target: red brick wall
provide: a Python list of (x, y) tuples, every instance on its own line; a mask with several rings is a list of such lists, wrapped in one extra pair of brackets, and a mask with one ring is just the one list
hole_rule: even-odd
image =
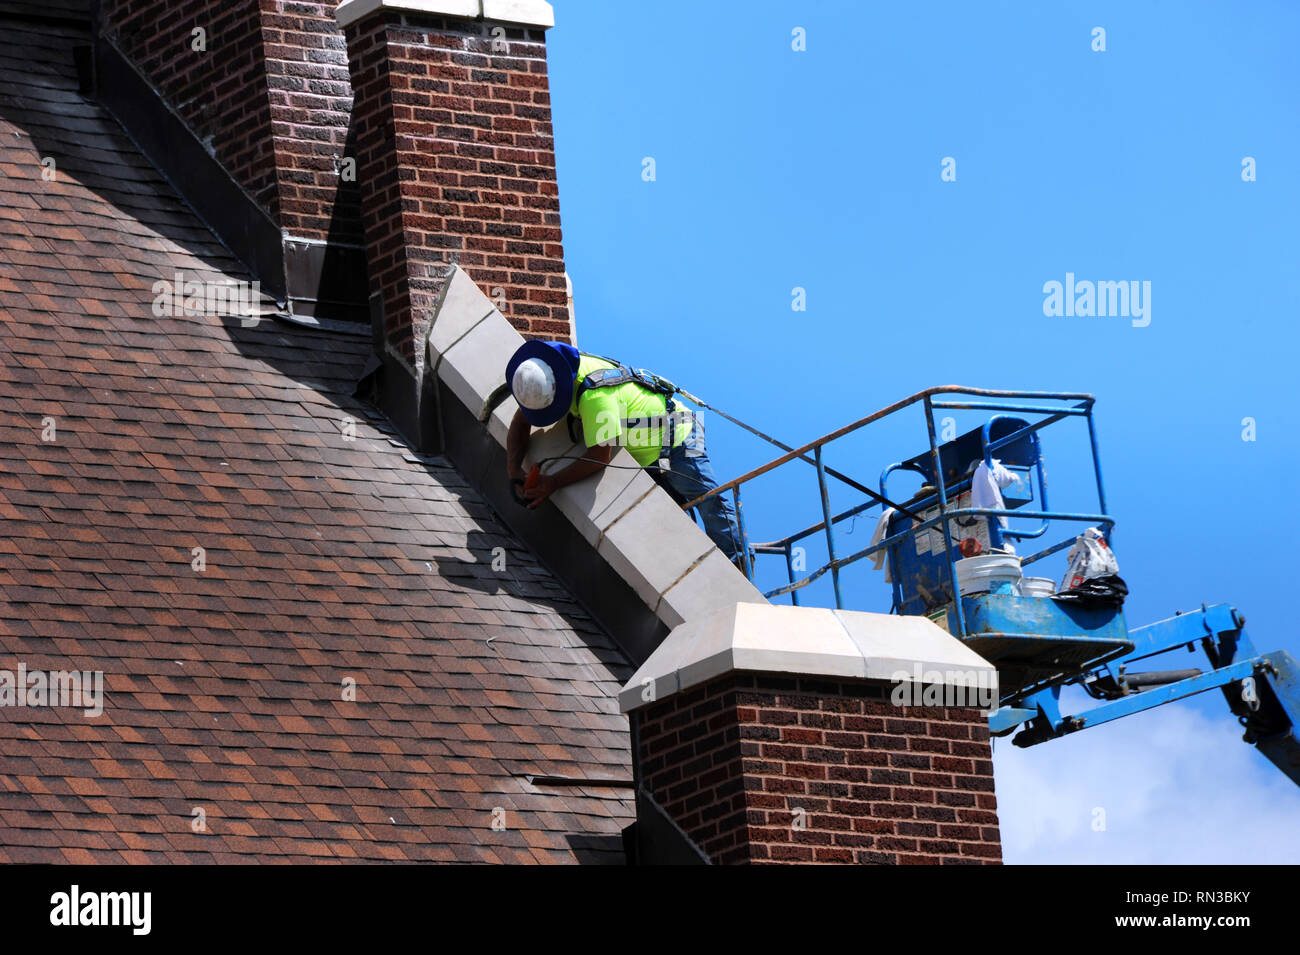
[[(102, 16), (106, 31), (227, 169), (279, 226), (294, 237), (362, 244), (358, 186), (339, 177), (337, 161), (349, 156), (348, 134), (352, 101), (345, 40), (334, 19), (335, 0), (103, 0)], [(193, 50), (191, 32), (196, 26), (206, 30), (207, 51)]]
[[(410, 364), (419, 364), (413, 343), (421, 334), (450, 260), (464, 267), (525, 335), (570, 339), (543, 30), (505, 25), (504, 49), (490, 32), (494, 23), (386, 12), (353, 25), (346, 40), (334, 20), (335, 0), (103, 0), (104, 30), (278, 225), (293, 237), (368, 246), (372, 290), (383, 294), (391, 342)], [(339, 176), (339, 164), (350, 157), (357, 161), (357, 182)], [(206, 30), (207, 51), (193, 51), (191, 30)], [(353, 123), (353, 86), (361, 103)]]
[(348, 137), (353, 102), (345, 39), (333, 16), (338, 1), (262, 0), (262, 20), (270, 104), (271, 131), (274, 138), (279, 185), (280, 225), (294, 236), (362, 245), (363, 240), (358, 182), (339, 176), (339, 160), (357, 157)]
[[(270, 130), (270, 104), (266, 92), (264, 47), (258, 0), (102, 0), (101, 17), (105, 31), (232, 175), (274, 219), (279, 222), (279, 195)], [(206, 32), (206, 52), (192, 49), (192, 30), (198, 27)]]
[(370, 15), (347, 29), (362, 198), (372, 289), (384, 296), (389, 342), (410, 362), (419, 365), (413, 342), (421, 339), (448, 260), (460, 264), (495, 301), (501, 288), (504, 314), (525, 334), (567, 339), (570, 335), (543, 31), (504, 25), (507, 49), (494, 49), (489, 23), (387, 12)]
[[(985, 715), (973, 708), (896, 707), (889, 700), (889, 684), (851, 681), (832, 682), (732, 673), (634, 712), (642, 785), (715, 862), (927, 864), (999, 863), (1001, 854), (989, 736)], [(798, 809), (803, 809), (804, 828), (794, 825)]]

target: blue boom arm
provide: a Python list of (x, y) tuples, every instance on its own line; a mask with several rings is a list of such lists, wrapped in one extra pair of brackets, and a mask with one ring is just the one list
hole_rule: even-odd
[[(1300, 714), (1300, 685), (1296, 661), (1285, 651), (1258, 654), (1246, 633), (1244, 619), (1227, 604), (1215, 604), (1130, 631), (1134, 649), (1070, 681), (1031, 694), (1023, 700), (999, 709), (990, 719), (990, 731), (1000, 736), (1022, 727), (1012, 741), (1019, 746), (1029, 746), (1214, 689), (1219, 689), (1245, 730), (1244, 740), (1253, 744), (1296, 783), (1300, 785), (1300, 746), (1294, 729)], [(1132, 664), (1182, 649), (1194, 653), (1199, 646), (1210, 662), (1211, 670), (1131, 670)], [(1074, 714), (1062, 715), (1059, 705), (1062, 685), (1078, 684), (1090, 696), (1105, 702)]]

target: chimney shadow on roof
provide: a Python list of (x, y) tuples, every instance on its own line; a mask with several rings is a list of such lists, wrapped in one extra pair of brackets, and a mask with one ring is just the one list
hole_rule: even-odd
[[(330, 220), (324, 246), (307, 276), (296, 275), (297, 264), (293, 258), (286, 261), (287, 281), (292, 294), (300, 287), (310, 290), (314, 301), (304, 309), (301, 301), (295, 301), (295, 309), (319, 318), (353, 322), (363, 334), (371, 331), (369, 308), (369, 278), (366, 254), (359, 177), (341, 175), (329, 206)], [(338, 162), (358, 155), (356, 118), (352, 116)]]

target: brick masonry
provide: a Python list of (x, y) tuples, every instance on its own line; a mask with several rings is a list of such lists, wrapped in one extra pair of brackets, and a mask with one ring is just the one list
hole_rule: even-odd
[[(641, 784), (716, 863), (998, 864), (1001, 856), (990, 742), (985, 716), (974, 708), (901, 707), (891, 704), (889, 683), (784, 678), (733, 672), (634, 712)], [(803, 828), (794, 824), (800, 809)]]
[[(352, 98), (345, 40), (334, 19), (335, 0), (237, 0), (104, 0), (101, 17), (107, 33), (224, 167), (283, 231), (296, 238), (359, 245), (363, 242), (357, 181), (341, 174), (346, 158), (355, 158), (349, 138)], [(194, 50), (194, 29), (203, 29), (206, 49)]]
[(418, 348), (450, 261), (463, 267), (523, 334), (539, 337), (570, 338), (546, 60), (544, 31), (510, 25), (381, 11), (347, 27), (362, 201), (372, 293), (383, 295), (387, 343), (412, 366), (421, 367)]
[[(384, 12), (351, 25), (346, 38), (334, 19), (336, 0), (103, 0), (102, 28), (287, 237), (348, 247), (367, 246), (372, 292), (383, 295), (388, 341), (409, 366), (421, 366), (416, 347), (451, 261), (461, 265), (526, 336), (570, 339), (544, 30), (482, 21)], [(203, 28), (206, 50), (194, 50), (194, 29)], [(350, 159), (355, 162), (356, 180), (346, 175)], [(354, 117), (354, 87), (362, 104)]]
[[(266, 94), (266, 65), (258, 2), (249, 0), (101, 0), (101, 27), (230, 173), (278, 223), (279, 219), (279, 195), (270, 130), (270, 103)], [(194, 50), (194, 29), (205, 30), (206, 50)]]
[(261, 5), (272, 135), (275, 146), (282, 228), (294, 236), (359, 245), (364, 242), (357, 177), (341, 174), (346, 160), (357, 160), (349, 132), (353, 102), (345, 39), (334, 18), (335, 0), (308, 3), (303, 0), (279, 0)]

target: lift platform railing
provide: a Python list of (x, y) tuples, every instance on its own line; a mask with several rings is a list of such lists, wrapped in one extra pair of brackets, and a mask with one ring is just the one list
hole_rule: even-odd
[[(1114, 521), (1108, 516), (1091, 395), (993, 390), (948, 386), (928, 389), (786, 453), (684, 505), (688, 508), (715, 494), (732, 494), (744, 543), (745, 570), (752, 581), (754, 555), (783, 555), (788, 583), (765, 594), (770, 598), (787, 595), (797, 605), (802, 590), (829, 573), (834, 581), (835, 607), (844, 608), (839, 572), (861, 559), (886, 551), (895, 570), (894, 612), (944, 611), (953, 634), (999, 665), (1000, 705), (988, 724), (995, 735), (1015, 734), (1013, 744), (1027, 747), (1211, 690), (1219, 690), (1245, 730), (1244, 738), (1300, 785), (1300, 667), (1286, 651), (1259, 654), (1247, 634), (1243, 617), (1226, 604), (1215, 604), (1128, 632), (1119, 610), (1108, 629), (1075, 619), (1075, 613), (1106, 613), (1034, 606), (1032, 597), (960, 595), (951, 523), (966, 516), (1041, 521), (1033, 530), (989, 519), (987, 539), (993, 548), (1004, 540), (1042, 540), (1052, 521), (1099, 526), (1112, 541)], [(741, 489), (755, 479), (797, 459), (814, 467), (823, 519), (778, 540), (749, 545)], [(929, 450), (883, 470), (878, 493), (824, 463), (827, 446), (915, 404), (924, 411)], [(1087, 425), (1097, 495), (1094, 513), (1065, 512), (1050, 507), (1039, 431), (1068, 418), (1083, 418)], [(971, 481), (972, 452), (988, 463), (998, 453), (1026, 479), (1033, 470), (1038, 478), (1038, 509), (957, 506)], [(835, 526), (878, 506), (895, 508), (903, 518), (890, 522), (877, 543), (841, 556)], [(989, 411), (982, 429), (940, 442), (935, 412)], [(1199, 644), (1213, 669), (1129, 669), (1165, 654), (1189, 651)], [(829, 560), (796, 580), (794, 560), (795, 544), (823, 534)], [(933, 482), (902, 505), (889, 500), (887, 476), (902, 468)], [(869, 498), (839, 513), (831, 512), (830, 478)], [(1099, 704), (1070, 713), (1063, 708), (1062, 690), (1074, 685)], [(1071, 545), (1078, 535), (1072, 533), (1020, 560), (1030, 565)], [(902, 543), (936, 528), (942, 530), (943, 555), (933, 536), (912, 556)], [(908, 600), (900, 600), (899, 577), (905, 569), (910, 575)], [(922, 591), (921, 579), (948, 592), (932, 596)], [(1032, 493), (1003, 501), (1027, 506)]]
[[(684, 504), (689, 509), (710, 496), (731, 493), (742, 537), (746, 576), (753, 580), (756, 555), (784, 555), (788, 583), (764, 594), (770, 598), (788, 595), (797, 606), (800, 591), (830, 572), (837, 609), (845, 608), (839, 573), (847, 566), (940, 527), (946, 548), (948, 581), (955, 596), (958, 590), (950, 521), (967, 516), (1004, 517), (1041, 520), (1043, 525), (1033, 531), (1006, 530), (1006, 537), (1041, 538), (1051, 520), (1100, 527), (1111, 537), (1115, 523), (1107, 513), (1093, 409), (1094, 396), (1080, 393), (993, 390), (950, 385), (926, 389), (786, 453)], [(964, 410), (1003, 412), (1046, 416), (995, 440), (984, 441), (986, 461), (996, 451), (1065, 419), (1080, 417), (1087, 422), (1099, 509), (1093, 513), (1050, 510), (1046, 502), (1046, 483), (1040, 468), (1041, 510), (951, 507), (952, 496), (970, 481), (966, 475), (951, 483), (943, 468), (935, 412)], [(901, 465), (891, 465), (881, 476), (881, 493), (840, 513), (831, 513), (829, 477), (862, 492), (865, 486), (826, 466), (823, 450), (834, 442), (915, 405), (923, 409), (935, 482), (932, 494), (898, 505), (887, 499), (885, 481), (889, 473)], [(741, 488), (757, 478), (798, 459), (815, 468), (823, 520), (780, 539), (751, 545), (749, 540)], [(912, 520), (910, 527), (867, 547), (842, 556), (839, 551), (835, 525), (877, 507), (891, 506)], [(796, 580), (794, 566), (795, 545), (818, 534), (824, 535), (829, 560)], [(1022, 564), (1031, 564), (1070, 546), (1077, 536), (1073, 534), (1022, 559)], [(967, 635), (962, 600), (953, 600), (958, 637)], [(923, 520), (920, 514), (937, 506), (937, 513)]]

